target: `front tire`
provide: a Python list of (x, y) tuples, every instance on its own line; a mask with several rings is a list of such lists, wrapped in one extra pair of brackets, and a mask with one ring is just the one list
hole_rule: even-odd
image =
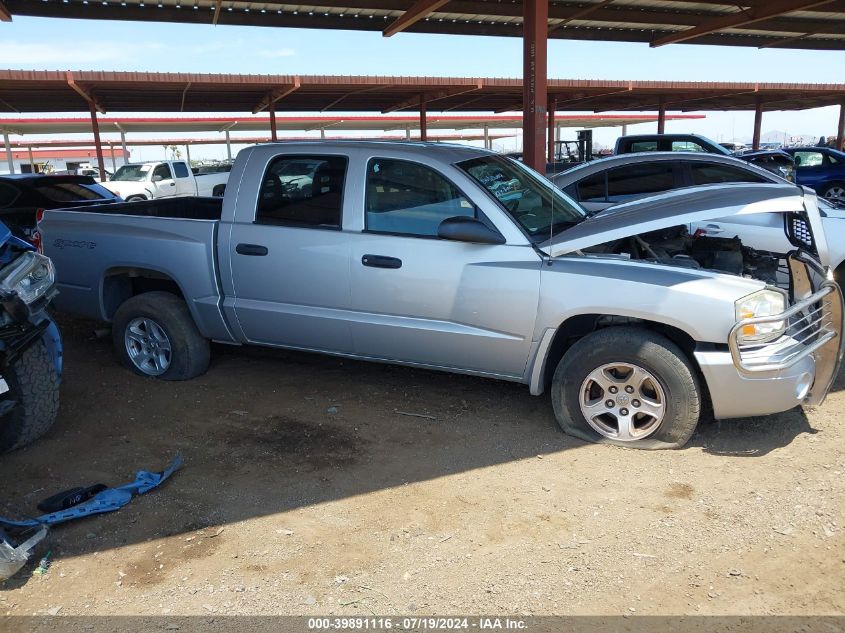
[(566, 433), (587, 441), (641, 449), (673, 449), (682, 447), (694, 433), (701, 413), (701, 394), (696, 375), (684, 353), (666, 337), (646, 329), (633, 327), (612, 327), (595, 332), (579, 340), (566, 353), (557, 366), (552, 383), (552, 401), (557, 422)]
[(167, 380), (187, 380), (201, 375), (207, 371), (210, 359), (210, 342), (200, 334), (184, 301), (170, 292), (156, 291), (134, 296), (123, 303), (117, 311), (113, 320), (112, 332), (115, 349), (123, 364), (139, 375)]
[(835, 182), (826, 186), (822, 192), (822, 197), (829, 200), (845, 201), (845, 182)]
[(130, 196), (126, 198), (125, 202), (139, 202), (144, 201), (148, 198), (142, 195), (136, 195), (134, 196)]
[(9, 388), (8, 396), (18, 401), (14, 408), (0, 419), (0, 452), (6, 452), (25, 446), (45, 434), (54, 423), (59, 409), (59, 388), (60, 380), (54, 360), (44, 343), (39, 340), (24, 351), (21, 356), (3, 373)]

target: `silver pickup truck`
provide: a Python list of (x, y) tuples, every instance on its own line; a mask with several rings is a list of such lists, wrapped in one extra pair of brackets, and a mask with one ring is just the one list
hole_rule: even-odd
[[(584, 439), (642, 448), (680, 448), (692, 435), (707, 401), (717, 418), (770, 414), (804, 404), (819, 405), (827, 394), (842, 356), (843, 299), (827, 268), (827, 249), (814, 194), (793, 185), (745, 184), (692, 188), (626, 204), (590, 218), (569, 197), (520, 163), (488, 151), (463, 146), (367, 142), (314, 142), (258, 145), (239, 153), (223, 200), (189, 198), (108, 205), (84, 210), (47, 210), (40, 225), (44, 248), (56, 265), (60, 292), (55, 307), (112, 323), (115, 348), (125, 364), (139, 374), (172, 380), (189, 379), (208, 370), (210, 341), (282, 347), (471, 374), (525, 383), (534, 395), (550, 388), (555, 416), (564, 431)], [(689, 223), (750, 213), (779, 213), (792, 250), (787, 253), (760, 252), (730, 240), (688, 234)], [(307, 178), (287, 179), (292, 165), (311, 164)]]

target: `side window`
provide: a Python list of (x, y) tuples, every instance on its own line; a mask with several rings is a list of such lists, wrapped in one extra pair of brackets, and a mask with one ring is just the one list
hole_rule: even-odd
[(366, 189), (366, 231), (430, 237), (436, 236), (440, 223), (447, 218), (458, 216), (476, 217), (475, 206), (447, 179), (430, 168), (417, 163), (391, 159), (373, 159), (368, 163)]
[(19, 197), (19, 192), (17, 188), (8, 184), (0, 182), (0, 208), (4, 208), (9, 206)]
[(658, 150), (658, 143), (655, 139), (654, 141), (639, 141), (631, 143), (630, 148), (630, 153), (645, 152), (652, 152)]
[(703, 146), (696, 142), (692, 141), (672, 141), (671, 151), (696, 152), (705, 152), (707, 151)]
[(156, 166), (153, 173), (153, 178), (159, 177), (163, 180), (168, 180), (172, 179), (172, 176), (170, 168), (167, 163), (163, 163)]
[(832, 154), (828, 154), (827, 157), (831, 165), (836, 165), (840, 164), (841, 160), (836, 157)]
[(610, 170), (607, 176), (608, 200), (614, 202), (622, 202), (653, 193), (666, 191), (675, 188), (673, 167), (673, 163), (669, 161), (626, 166)]
[(341, 227), (343, 191), (348, 159), (342, 156), (300, 156), (282, 155), (273, 159), (269, 165), (263, 179), (257, 204), (256, 223), (337, 229)]
[(822, 166), (824, 159), (823, 154), (819, 152), (803, 151), (794, 153), (796, 167), (811, 167)]
[(764, 183), (768, 181), (757, 175), (735, 167), (726, 165), (691, 162), (689, 163), (693, 184), (700, 185), (722, 183)]
[(173, 166), (176, 178), (185, 178), (189, 176), (189, 170), (184, 162), (174, 162)]
[(596, 201), (602, 201), (606, 200), (606, 172), (601, 172), (585, 178), (577, 183), (578, 199), (583, 202)]

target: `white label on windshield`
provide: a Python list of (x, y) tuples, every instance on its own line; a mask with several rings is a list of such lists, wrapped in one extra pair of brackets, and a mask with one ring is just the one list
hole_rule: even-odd
[(146, 165), (146, 164), (141, 166), (140, 171), (143, 173), (145, 173), (151, 170), (152, 169), (152, 165)]

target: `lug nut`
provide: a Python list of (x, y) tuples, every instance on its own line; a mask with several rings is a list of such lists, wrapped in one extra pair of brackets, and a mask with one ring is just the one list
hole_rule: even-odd
[(611, 394), (615, 394), (618, 392), (618, 388), (614, 386), (610, 386), (609, 391)]
[(609, 399), (605, 403), (607, 408), (613, 408), (614, 404), (614, 401)]
[(634, 408), (638, 408), (640, 405), (641, 404), (639, 400), (635, 399), (631, 403)]
[(631, 386), (629, 385), (625, 387), (625, 391), (630, 394), (634, 392), (634, 388)]
[(619, 413), (623, 416), (627, 416), (629, 412), (628, 411), (627, 409), (623, 408), (624, 409), (620, 409)]

